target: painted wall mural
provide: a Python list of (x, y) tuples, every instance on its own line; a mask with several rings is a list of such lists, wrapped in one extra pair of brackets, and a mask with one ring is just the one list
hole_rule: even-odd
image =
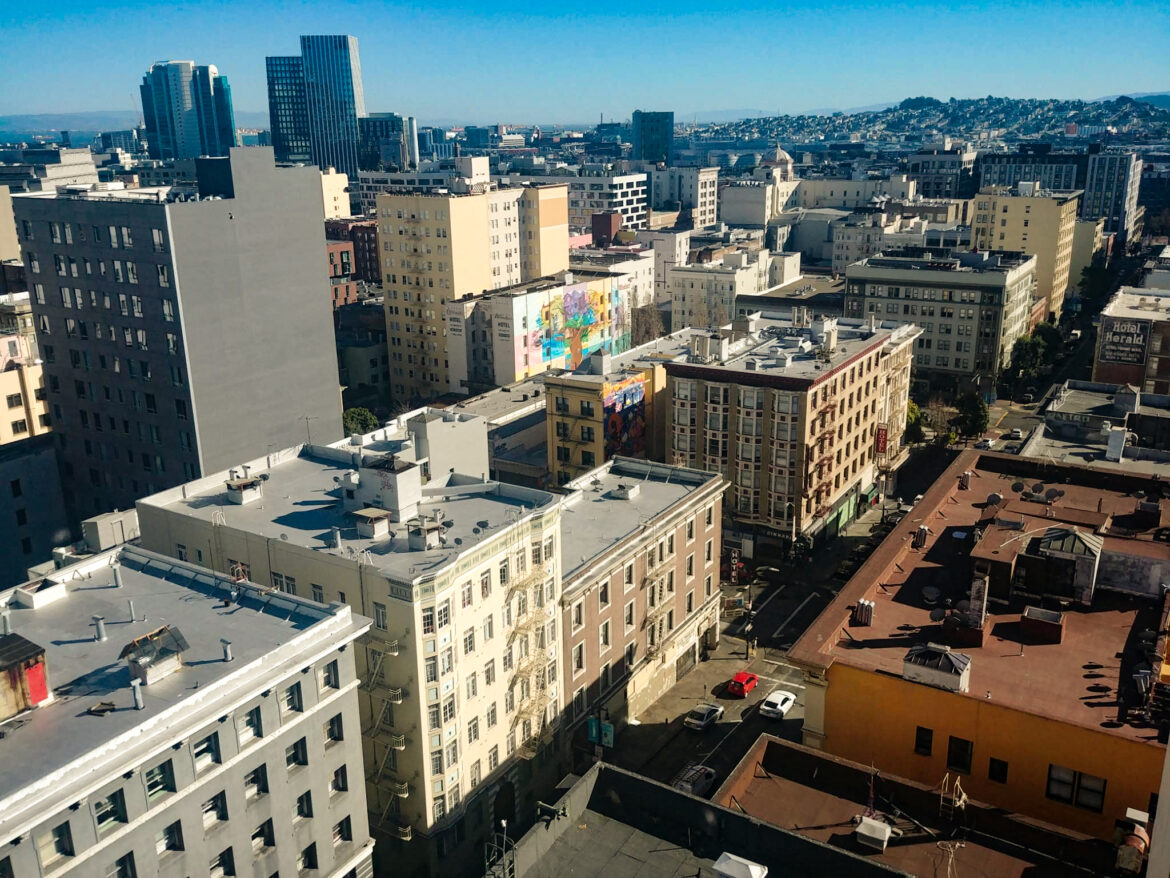
[(528, 354), (528, 363), (541, 362), (547, 366), (560, 366), (575, 370), (587, 356), (600, 349), (615, 354), (629, 349), (631, 341), (627, 292), (620, 290), (616, 280), (601, 280), (568, 285), (551, 291), (541, 306), (539, 315), (534, 317), (518, 351), (518, 371), (522, 371), (524, 355)]
[(642, 456), (646, 453), (646, 403), (645, 399), (646, 379), (641, 375), (633, 375), (618, 382), (606, 383), (603, 387), (603, 402), (605, 417), (605, 451), (607, 459), (615, 455)]

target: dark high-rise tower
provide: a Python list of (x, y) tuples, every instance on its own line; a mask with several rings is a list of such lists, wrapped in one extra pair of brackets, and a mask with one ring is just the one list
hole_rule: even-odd
[(158, 159), (190, 158), (202, 156), (226, 156), (230, 148), (236, 145), (235, 125), (230, 86), (226, 77), (219, 74), (215, 65), (196, 66), (190, 61), (169, 61), (154, 64), (144, 77), (140, 89), (149, 155)]
[(632, 121), (633, 159), (671, 164), (673, 158), (674, 112), (651, 112), (634, 110)]
[(356, 180), (360, 137), (358, 120), (365, 112), (357, 38), (345, 35), (301, 36), (301, 56), (268, 58), (270, 117), (278, 160), (301, 161), (300, 146), (307, 135), (309, 159), (321, 168), (332, 167)]

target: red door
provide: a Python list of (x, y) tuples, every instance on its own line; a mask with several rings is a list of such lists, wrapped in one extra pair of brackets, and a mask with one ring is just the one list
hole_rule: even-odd
[(26, 668), (26, 678), (31, 704), (36, 705), (47, 699), (48, 695), (45, 674), (45, 669), (43, 661)]

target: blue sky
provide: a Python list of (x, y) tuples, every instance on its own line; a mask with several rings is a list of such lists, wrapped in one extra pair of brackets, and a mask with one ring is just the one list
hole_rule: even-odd
[(156, 60), (180, 57), (217, 65), (232, 83), (236, 110), (266, 111), (264, 56), (296, 53), (301, 33), (352, 33), (359, 38), (368, 110), (416, 114), (422, 124), (442, 120), (477, 122), (594, 122), (600, 115), (624, 119), (635, 108), (674, 109), (680, 118), (693, 111), (748, 108), (793, 112), (822, 107), (856, 107), (925, 93), (942, 99), (992, 94), (1022, 97), (1092, 98), (1116, 93), (1170, 90), (1170, 3), (1162, 0), (1003, 2), (815, 2), (722, 4), (693, 0), (641, 0), (624, 4), (579, 3), (580, 11), (562, 11), (569, 5), (492, 0), (405, 5), (395, 2), (181, 2), (164, 5), (122, 0), (101, 3), (66, 0), (48, 4), (5, 3), (0, 11), (0, 114), (136, 109), (140, 76)]

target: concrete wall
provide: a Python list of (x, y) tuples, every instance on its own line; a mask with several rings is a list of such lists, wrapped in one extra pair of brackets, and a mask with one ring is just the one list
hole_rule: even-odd
[(0, 261), (18, 259), (21, 259), (21, 253), (16, 234), (11, 194), (8, 186), (0, 184)]
[(330, 303), (321, 292), (322, 279), (327, 277), (319, 171), (306, 167), (276, 169), (268, 148), (232, 149), (231, 162), (235, 199), (171, 204), (167, 210), (175, 249), (175, 285), (184, 327), (191, 390), (203, 472), (212, 472), (264, 453), (267, 448), (286, 448), (306, 438), (306, 419), (314, 442), (327, 443), (342, 438), (340, 397)]
[(3, 528), (4, 538), (0, 540), (0, 589), (19, 584), (27, 580), (26, 569), (50, 558), (52, 548), (70, 542), (71, 536), (64, 501), (57, 459), (52, 438), (48, 436), (16, 443), (0, 452), (0, 521), (4, 522)]

